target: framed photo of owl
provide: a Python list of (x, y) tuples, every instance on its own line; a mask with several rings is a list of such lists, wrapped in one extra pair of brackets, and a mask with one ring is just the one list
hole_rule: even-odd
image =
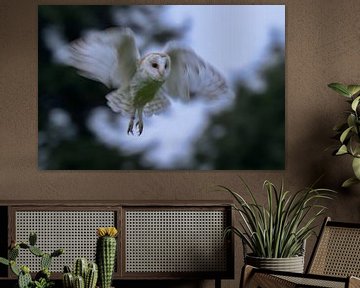
[(127, 5), (123, 6), (65, 5), (39, 5), (38, 10), (38, 56), (39, 62), (38, 127), (39, 131), (38, 152), (39, 169), (51, 170), (283, 170), (285, 165), (285, 5)]

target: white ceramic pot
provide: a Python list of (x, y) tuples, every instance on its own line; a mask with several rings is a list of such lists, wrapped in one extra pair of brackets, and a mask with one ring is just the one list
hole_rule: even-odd
[(282, 271), (302, 273), (304, 272), (304, 256), (298, 256), (286, 258), (269, 258), (257, 257), (249, 255), (246, 255), (245, 259), (245, 263), (252, 266), (264, 269), (266, 269), (278, 271)]

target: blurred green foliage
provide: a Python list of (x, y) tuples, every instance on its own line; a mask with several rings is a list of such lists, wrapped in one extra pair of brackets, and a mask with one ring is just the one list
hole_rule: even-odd
[[(189, 28), (189, 23), (176, 26), (168, 25), (162, 21), (161, 15), (166, 12), (166, 6), (113, 6), (39, 5), (38, 10), (39, 36), (38, 40), (39, 78), (38, 113), (39, 145), (39, 168), (44, 169), (98, 170), (115, 169), (155, 169), (151, 165), (141, 160), (147, 150), (129, 155), (122, 154), (120, 150), (105, 144), (97, 139), (87, 125), (90, 113), (97, 107), (107, 107), (104, 96), (110, 91), (102, 84), (79, 76), (74, 69), (54, 63), (53, 56), (46, 43), (49, 29), (56, 31), (68, 42), (78, 38), (88, 29), (102, 30), (114, 26), (126, 26), (131, 28), (135, 33), (146, 36), (140, 47), (140, 52), (151, 44), (162, 45), (170, 40), (181, 39)], [(284, 50), (282, 45), (274, 41), (268, 54), (269, 61), (259, 73), (264, 88), (256, 90), (249, 88), (245, 80), (238, 80), (236, 86), (236, 100), (230, 109), (214, 116), (196, 144), (196, 151), (192, 163), (186, 167), (174, 165), (173, 169), (283, 169), (285, 158), (285, 106), (284, 102), (285, 88)], [(62, 124), (56, 125), (52, 120), (55, 111), (64, 111), (56, 117), (62, 117)], [(141, 13), (142, 23), (138, 23), (132, 15)], [(124, 17), (114, 17), (118, 14)]]
[(263, 70), (259, 71), (259, 79), (264, 87), (257, 90), (250, 88), (242, 81), (237, 82), (236, 100), (230, 109), (213, 118), (204, 135), (197, 144), (197, 150), (196, 159), (198, 167), (207, 167), (215, 169), (223, 169), (236, 170), (240, 169), (253, 170), (265, 169), (268, 170), (284, 169), (285, 163), (285, 76), (284, 50), (280, 44), (281, 43), (273, 42), (267, 57), (269, 63), (263, 67)]

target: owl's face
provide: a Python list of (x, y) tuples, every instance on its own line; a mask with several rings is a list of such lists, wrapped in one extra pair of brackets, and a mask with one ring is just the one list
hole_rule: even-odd
[(161, 53), (151, 53), (145, 57), (141, 63), (141, 65), (145, 72), (150, 78), (154, 80), (163, 82), (164, 81), (168, 78), (170, 74), (171, 64), (170, 58), (167, 54)]

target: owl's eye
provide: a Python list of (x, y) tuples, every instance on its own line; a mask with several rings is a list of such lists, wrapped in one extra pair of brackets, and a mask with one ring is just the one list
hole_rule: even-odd
[(166, 70), (168, 67), (168, 63), (166, 61), (165, 68)]
[(158, 68), (158, 64), (156, 63), (152, 63), (152, 67), (156, 69)]

